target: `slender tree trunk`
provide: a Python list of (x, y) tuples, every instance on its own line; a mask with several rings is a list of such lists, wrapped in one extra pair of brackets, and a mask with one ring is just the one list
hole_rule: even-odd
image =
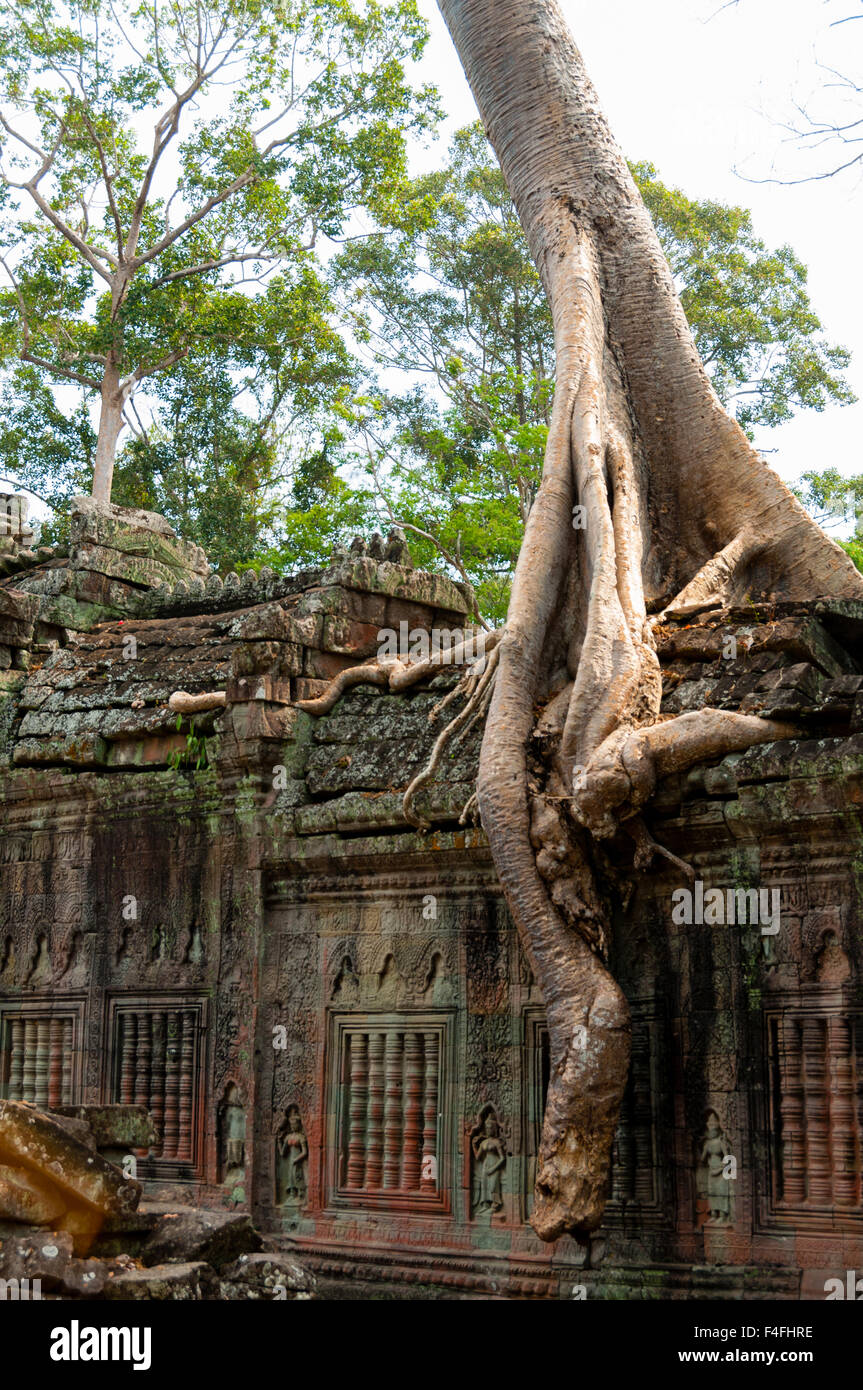
[[(533, 1225), (543, 1238), (587, 1233), (600, 1223), (606, 1195), (611, 1147), (628, 1070), (629, 1010), (605, 962), (608, 906), (593, 865), (592, 843), (634, 817), (665, 770), (788, 733), (782, 726), (708, 710), (677, 727), (657, 723), (661, 685), (648, 614), (668, 607), (691, 609), (754, 597), (863, 596), (863, 580), (842, 551), (824, 536), (725, 413), (704, 372), (649, 216), (609, 129), (555, 0), (439, 0), (540, 271), (553, 316), (556, 348), (556, 390), (544, 472), (519, 558), (481, 757), (478, 791), (482, 819), (508, 902), (545, 1000), (551, 1040), (551, 1077), (538, 1168)], [(575, 503), (585, 525), (572, 524)]]
[(110, 504), (113, 475), (118, 440), (124, 426), (123, 413), (124, 399), (120, 385), (120, 374), (112, 352), (106, 364), (101, 387), (101, 403), (98, 436), (95, 456), (92, 495), (95, 500)]

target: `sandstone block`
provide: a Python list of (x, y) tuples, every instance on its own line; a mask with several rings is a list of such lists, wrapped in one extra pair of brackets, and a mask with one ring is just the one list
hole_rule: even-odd
[(124, 1177), (120, 1170), (80, 1142), (57, 1120), (21, 1102), (0, 1101), (0, 1164), (20, 1172), (49, 1192), (54, 1200), (61, 1203), (60, 1210), (44, 1219), (71, 1233), (77, 1250), (85, 1250), (107, 1216), (119, 1216), (136, 1208), (141, 1194), (141, 1185)]
[(315, 1296), (316, 1282), (313, 1274), (307, 1270), (291, 1255), (283, 1252), (271, 1253), (244, 1254), (220, 1274), (219, 1297), (227, 1299), (273, 1299), (278, 1300), (309, 1299)]
[(186, 1210), (163, 1215), (156, 1229), (144, 1245), (141, 1255), (142, 1262), (148, 1266), (205, 1261), (218, 1269), (241, 1256), (262, 1250), (263, 1241), (247, 1214), (202, 1210)]
[(170, 1301), (202, 1301), (215, 1286), (216, 1275), (211, 1266), (204, 1262), (155, 1266), (150, 1268), (126, 1270), (116, 1270), (111, 1272), (102, 1292), (102, 1297), (107, 1300), (143, 1301), (147, 1300)]

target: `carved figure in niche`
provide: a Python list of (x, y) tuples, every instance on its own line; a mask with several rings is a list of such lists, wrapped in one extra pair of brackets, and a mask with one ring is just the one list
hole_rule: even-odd
[(159, 924), (154, 928), (151, 939), (150, 954), (151, 963), (168, 958), (169, 952), (167, 928), (163, 924)]
[(24, 982), (34, 988), (50, 982), (52, 974), (51, 963), (48, 945), (48, 937), (44, 934), (40, 934), (37, 939), (26, 978)]
[(448, 985), (445, 973), (443, 957), (440, 951), (433, 952), (425, 980), (423, 991), (424, 1000), (430, 1004), (440, 1003), (446, 996)]
[(359, 979), (354, 969), (352, 958), (346, 954), (341, 961), (339, 969), (334, 981), (332, 991), (332, 998), (354, 997), (359, 987)]
[(59, 973), (61, 978), (65, 978), (68, 974), (77, 972), (81, 961), (83, 938), (81, 931), (74, 931), (67, 947)]
[(204, 948), (201, 928), (198, 923), (194, 923), (189, 929), (188, 939), (184, 951), (182, 963), (198, 965), (204, 960)]
[(837, 933), (831, 929), (823, 933), (816, 955), (815, 978), (818, 983), (835, 986), (844, 983), (851, 974), (851, 967), (848, 958), (839, 941)]
[(494, 1213), (503, 1208), (502, 1183), (503, 1173), (506, 1163), (506, 1151), (495, 1110), (491, 1105), (483, 1107), (478, 1122), (471, 1134), (471, 1146), (474, 1163), (474, 1213), (487, 1211)]
[(222, 1186), (231, 1186), (233, 1201), (244, 1201), (242, 1187), (245, 1177), (246, 1114), (239, 1088), (231, 1082), (226, 1089), (220, 1111), (220, 1169)]
[(734, 1160), (716, 1112), (710, 1110), (706, 1118), (705, 1131), (701, 1142), (697, 1175), (697, 1190), (703, 1210), (707, 1212), (707, 1220), (712, 1224), (729, 1225), (731, 1220), (732, 1194), (731, 1182)]
[(128, 957), (131, 951), (130, 944), (132, 928), (128, 926), (125, 926), (120, 929), (117, 945), (115, 959), (115, 964), (119, 965), (121, 961)]
[(400, 983), (400, 975), (393, 954), (387, 953), (382, 966), (377, 975), (377, 988), (379, 996), (395, 1003), (397, 997)]
[(281, 1205), (303, 1205), (306, 1199), (307, 1187), (306, 1165), (309, 1154), (309, 1148), (300, 1113), (297, 1105), (291, 1105), (285, 1113), (285, 1118), (276, 1136), (277, 1157), (277, 1202)]

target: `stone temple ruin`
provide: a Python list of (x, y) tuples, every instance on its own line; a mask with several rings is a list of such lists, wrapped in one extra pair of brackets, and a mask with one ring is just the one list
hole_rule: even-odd
[[(790, 719), (799, 734), (666, 780), (650, 808), (652, 834), (697, 870), (688, 899), (671, 863), (631, 880), (615, 922), (612, 965), (633, 1010), (632, 1060), (603, 1228), (586, 1246), (569, 1237), (543, 1245), (528, 1223), (549, 1062), (543, 1003), (508, 916), (481, 828), (460, 818), (474, 784), (481, 730), (452, 746), (416, 804), (432, 828), (421, 834), (403, 818), (402, 790), (427, 760), (437, 731), (428, 714), (459, 676), (452, 670), (400, 695), (358, 685), (318, 720), (294, 707), (377, 650), (381, 629), (430, 633), (468, 625), (469, 595), (446, 577), (417, 571), (399, 533), (337, 553), (327, 569), (293, 575), (210, 576), (205, 556), (154, 515), (78, 501), (68, 553), (32, 547), (25, 516), (6, 502), (9, 527), (0, 544), (0, 1095), (18, 1116), (53, 1111), (72, 1125), (107, 1115), (100, 1153), (132, 1164), (146, 1204), (139, 1212), (114, 1211), (88, 1256), (133, 1258), (161, 1211), (249, 1215), (270, 1251), (242, 1259), (295, 1258), (321, 1281), (358, 1291), (380, 1282), (489, 1297), (740, 1298), (824, 1297), (825, 1280), (863, 1266), (863, 940), (858, 913), (863, 872), (863, 604), (847, 600), (752, 606), (669, 623), (659, 633), (667, 712), (711, 706)], [(613, 842), (608, 854), (626, 880), (632, 844)], [(177, 1294), (166, 1275), (159, 1296), (208, 1297), (199, 1280)], [(0, 1196), (14, 1164), (0, 1132)], [(0, 1253), (15, 1231), (0, 1215)]]

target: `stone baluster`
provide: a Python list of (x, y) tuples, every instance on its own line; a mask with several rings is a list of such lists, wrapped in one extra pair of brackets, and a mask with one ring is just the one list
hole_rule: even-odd
[(831, 1167), (829, 1150), (828, 1103), (826, 1081), (826, 1028), (824, 1019), (805, 1016), (802, 1023), (804, 1097), (807, 1144), (807, 1204), (817, 1206), (831, 1205), (832, 1197)]
[(24, 1029), (24, 1021), (18, 1017), (11, 1020), (11, 1050), (9, 1088), (9, 1098), (15, 1100), (23, 1099)]
[(370, 1189), (380, 1188), (382, 1177), (383, 1153), (384, 1071), (385, 1034), (381, 1032), (372, 1032), (368, 1040), (369, 1084), (366, 1154), (366, 1187)]
[(48, 1104), (52, 1107), (65, 1103), (65, 1098), (63, 1088), (63, 1019), (53, 1017), (50, 1021), (49, 1040)]
[(385, 1070), (384, 1146), (383, 1185), (386, 1189), (398, 1189), (400, 1172), (400, 1158), (402, 1146), (402, 1086), (403, 1034), (391, 1030), (386, 1037)]
[(423, 1191), (432, 1192), (438, 1190), (438, 1155), (437, 1150), (438, 1116), (439, 1042), (437, 1033), (428, 1031), (424, 1036), (423, 1132), (422, 1160), (420, 1186)]
[(48, 1104), (49, 1041), (49, 1018), (39, 1018), (36, 1024), (36, 1052), (34, 1086), (34, 1095), (35, 1103), (41, 1107)]
[(136, 1039), (136, 1060), (134, 1070), (134, 1104), (143, 1105), (149, 1108), (151, 1094), (152, 1036), (151, 1015), (146, 1011), (139, 1011), (135, 1015), (129, 1014), (125, 1015), (126, 1020), (134, 1019)]
[(165, 1016), (162, 1011), (152, 1013), (152, 1041), (150, 1075), (150, 1093), (149, 1106), (156, 1136), (156, 1140), (152, 1151), (155, 1157), (161, 1157), (163, 1152), (164, 1095), (165, 1079)]
[(630, 1075), (621, 1106), (614, 1144), (612, 1159), (612, 1198), (620, 1202), (632, 1201), (634, 1194), (634, 1149), (631, 1125), (632, 1079)]
[(368, 1100), (368, 1040), (366, 1034), (353, 1031), (350, 1035), (350, 1092), (347, 1175), (347, 1187), (354, 1189), (362, 1188), (365, 1180), (365, 1122)]
[(64, 1104), (74, 1104), (75, 1097), (73, 1093), (74, 1069), (75, 1060), (74, 1049), (75, 1026), (72, 1018), (63, 1019), (62, 1040), (62, 1100)]
[(165, 1096), (163, 1157), (176, 1158), (179, 1136), (180, 1039), (179, 1013), (172, 1010), (165, 1015), (166, 1033), (166, 1042), (165, 1055), (166, 1061), (164, 1094)]
[(119, 1092), (121, 1104), (132, 1104), (134, 1096), (137, 1040), (136, 1015), (130, 1011), (120, 1014), (121, 1039), (120, 1080)]
[(782, 1202), (796, 1207), (806, 1200), (806, 1139), (804, 1125), (804, 1103), (801, 1068), (801, 1043), (798, 1023), (786, 1014), (780, 1022), (781, 1031), (779, 1043), (781, 1143)]
[(191, 1161), (193, 1149), (194, 1052), (195, 1046), (196, 1014), (191, 1010), (185, 1010), (182, 1015), (182, 1036), (180, 1060), (179, 1101), (179, 1134), (177, 1157), (184, 1161)]
[(652, 1203), (655, 1199), (655, 1175), (652, 1127), (650, 1061), (650, 1033), (648, 1025), (640, 1023), (633, 1026), (632, 1041), (631, 1087), (631, 1118), (632, 1150), (628, 1186), (635, 1201), (642, 1203)]
[(420, 1186), (422, 1122), (422, 1085), (423, 1075), (421, 1034), (409, 1031), (405, 1036), (405, 1109), (402, 1150), (400, 1164), (400, 1187), (407, 1191), (416, 1191)]
[(27, 1102), (33, 1103), (35, 1099), (36, 1035), (36, 1023), (31, 1019), (24, 1019), (24, 1051), (22, 1089), (22, 1099)]
[(829, 1093), (832, 1172), (834, 1201), (839, 1206), (852, 1207), (857, 1205), (859, 1186), (856, 1158), (856, 1131), (853, 1040), (851, 1024), (847, 1018), (831, 1017), (828, 1022), (830, 1069), (830, 1082)]

